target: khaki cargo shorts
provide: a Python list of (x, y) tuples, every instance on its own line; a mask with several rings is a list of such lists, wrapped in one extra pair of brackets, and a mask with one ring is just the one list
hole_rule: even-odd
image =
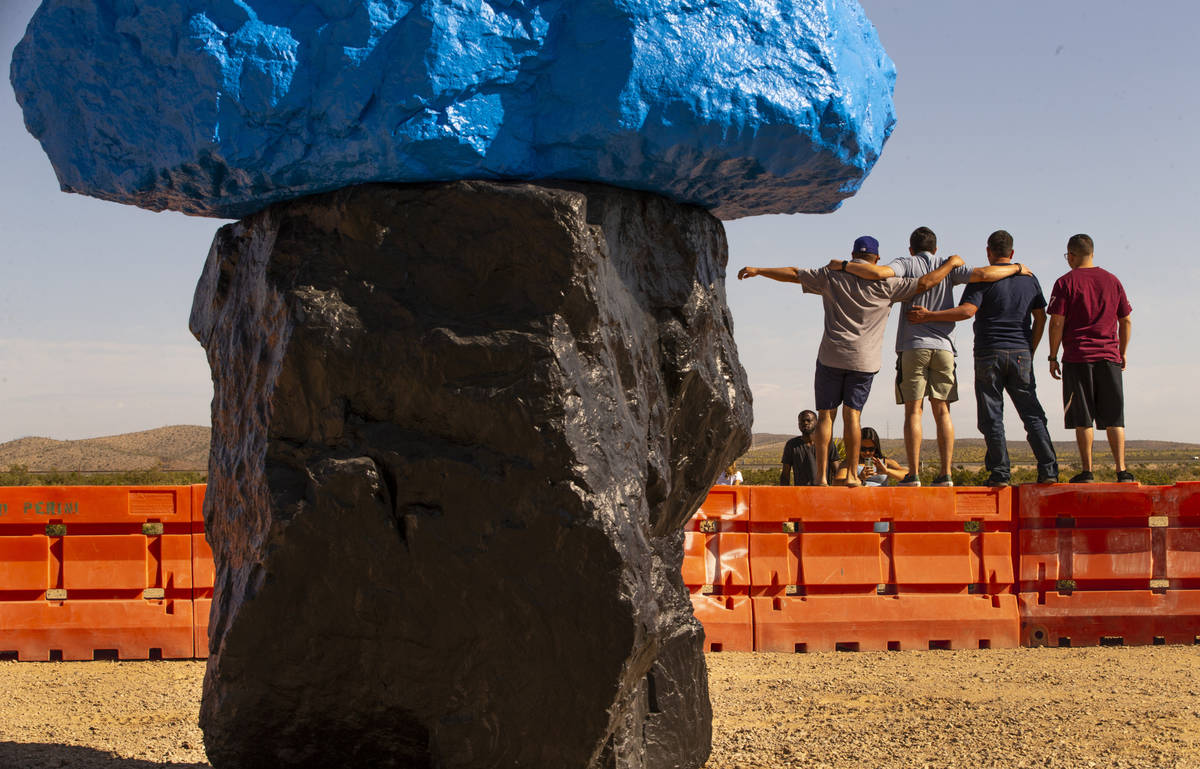
[(926, 397), (946, 401), (951, 403), (958, 400), (955, 356), (950, 350), (914, 349), (902, 351), (897, 358), (896, 399), (897, 404), (918, 401)]

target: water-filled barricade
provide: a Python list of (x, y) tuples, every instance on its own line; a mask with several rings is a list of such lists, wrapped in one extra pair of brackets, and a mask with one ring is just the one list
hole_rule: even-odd
[(1010, 489), (950, 488), (758, 488), (751, 490), (750, 519), (750, 568), (756, 650), (779, 652), (805, 651), (1012, 647), (1018, 644), (1019, 617), (1013, 588), (1012, 557), (1012, 510)]
[(754, 647), (752, 606), (749, 592), (751, 577), (748, 528), (750, 487), (714, 487), (703, 504), (686, 526), (682, 577), (689, 590), (695, 614), (704, 626), (706, 635), (705, 649), (709, 651), (752, 651)]
[(61, 660), (181, 658), (196, 657), (193, 596), (193, 519), (199, 519), (191, 487), (108, 487), (0, 487), (0, 655), (21, 660)]
[[(1200, 639), (1200, 482), (1167, 486), (1120, 484), (1025, 486), (1014, 488), (886, 488), (714, 487), (686, 527), (682, 574), (710, 651), (799, 651), (1002, 647), (1052, 645), (1195, 643)], [(0, 658), (31, 660), (202, 658), (208, 655), (208, 618), (214, 583), (212, 552), (205, 539), (202, 513), (205, 485), (138, 487), (0, 487)]]
[(1195, 643), (1200, 635), (1200, 483), (1192, 482), (1147, 488), (1125, 484), (1026, 486), (1019, 490), (1018, 594), (1022, 621), (1022, 640), (1025, 645), (1088, 646), (1111, 644)]

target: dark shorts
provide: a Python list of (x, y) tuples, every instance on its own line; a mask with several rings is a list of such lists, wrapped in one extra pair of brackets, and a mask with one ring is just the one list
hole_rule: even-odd
[(1102, 430), (1111, 427), (1124, 427), (1123, 408), (1123, 374), (1120, 363), (1109, 361), (1096, 361), (1083, 363), (1062, 362), (1062, 374), (1065, 427), (1069, 429), (1095, 427)]
[(817, 361), (816, 366), (814, 387), (817, 410), (832, 410), (843, 404), (857, 411), (862, 411), (868, 398), (876, 372), (865, 372), (829, 367)]

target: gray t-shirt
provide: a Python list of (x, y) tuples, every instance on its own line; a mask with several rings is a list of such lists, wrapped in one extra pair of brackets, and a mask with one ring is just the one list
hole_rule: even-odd
[[(908, 321), (907, 313), (915, 305), (923, 306), (932, 312), (954, 308), (953, 286), (970, 282), (972, 269), (964, 265), (951, 270), (948, 278), (903, 304), (901, 309), (896, 338), (896, 353), (913, 349), (931, 349), (946, 350), (957, 353), (953, 340), (953, 332), (956, 324), (952, 322), (932, 322), (914, 325)], [(889, 263), (897, 278), (919, 278), (935, 270), (948, 259), (924, 252), (914, 255), (900, 257)]]
[(822, 295), (824, 306), (824, 332), (818, 353), (818, 361), (826, 366), (864, 372), (877, 372), (881, 366), (881, 349), (886, 323), (892, 304), (914, 296), (918, 289), (918, 278), (895, 278), (884, 280), (865, 280), (844, 271), (832, 271), (827, 268), (797, 269), (798, 279), (805, 292)]

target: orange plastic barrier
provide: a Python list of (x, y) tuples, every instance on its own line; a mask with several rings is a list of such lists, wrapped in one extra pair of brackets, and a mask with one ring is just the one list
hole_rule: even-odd
[(206, 484), (191, 485), (192, 511), (191, 537), (192, 559), (194, 652), (195, 658), (206, 658), (209, 653), (209, 640), (208, 631), (214, 583), (214, 570), (213, 553), (207, 541), (204, 528), (203, 507), (206, 490)]
[(1025, 486), (1020, 488), (1019, 589), (1023, 642), (1027, 645), (1095, 645), (1105, 643), (1194, 643), (1200, 634), (1200, 482), (1164, 487), (1144, 487), (1128, 484), (1059, 485), (1048, 487)]
[(749, 597), (750, 575), (749, 544), (747, 527), (749, 522), (749, 489), (745, 487), (717, 486), (712, 489), (701, 507), (689, 522), (685, 530), (684, 555), (682, 574), (684, 583), (688, 586), (695, 613), (705, 628), (705, 649), (711, 651), (753, 651), (753, 614)]
[(9, 658), (83, 660), (100, 656), (130, 659), (193, 657), (194, 653), (192, 605), (191, 492), (185, 487), (0, 487), (0, 654)]
[(750, 557), (755, 649), (780, 652), (850, 649), (968, 648), (1011, 647), (1018, 645), (1019, 619), (1013, 588), (1012, 495), (1010, 488), (816, 488), (754, 487), (750, 499)]

